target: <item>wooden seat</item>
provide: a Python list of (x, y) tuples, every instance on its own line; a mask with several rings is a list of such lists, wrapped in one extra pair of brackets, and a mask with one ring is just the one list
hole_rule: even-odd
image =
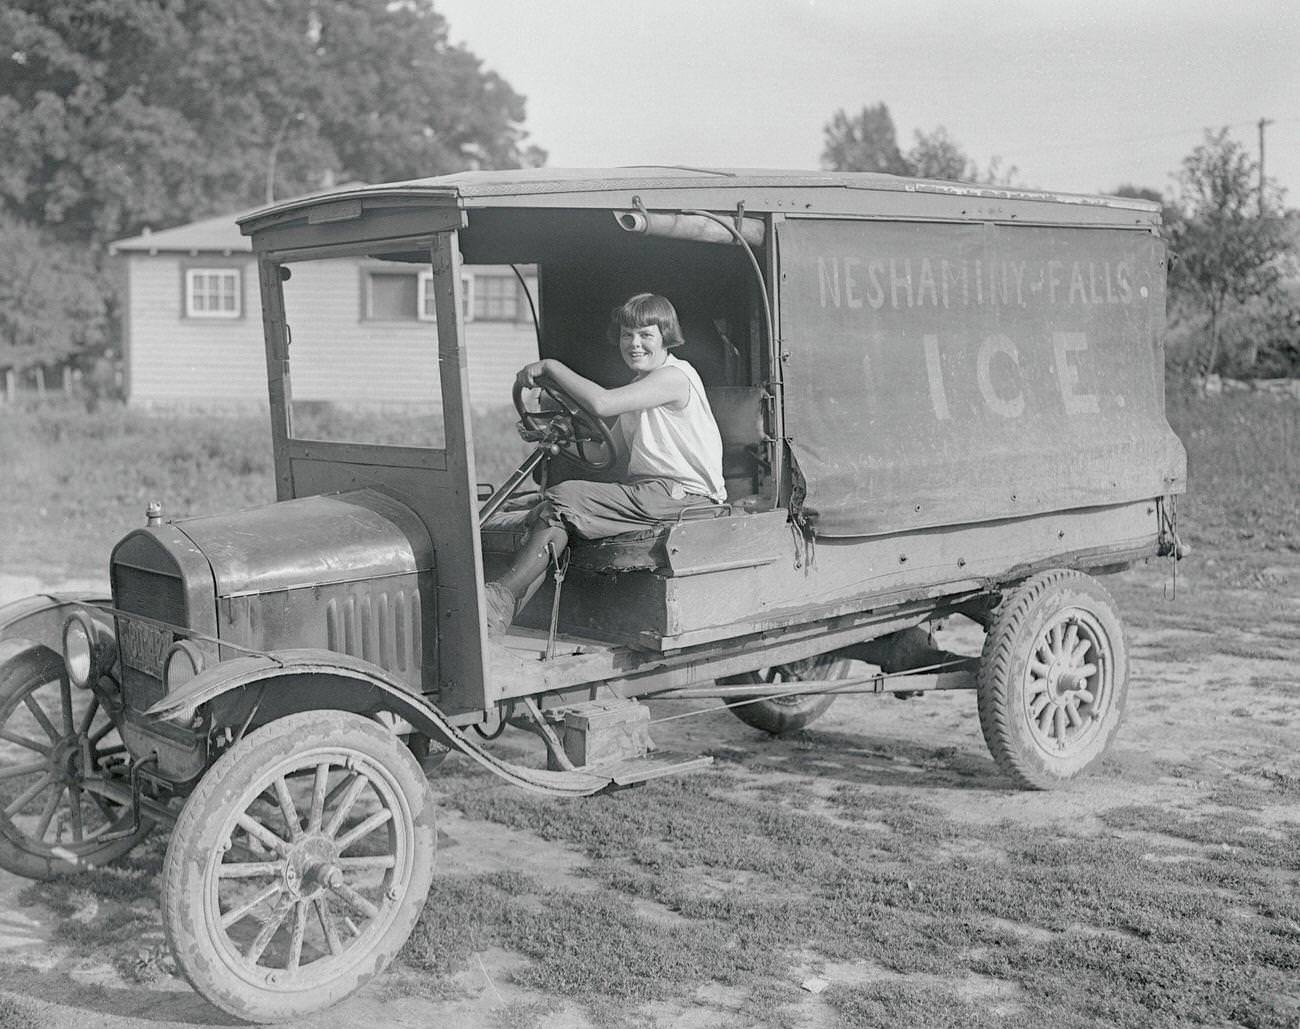
[[(771, 501), (763, 498), (765, 468), (762, 453), (765, 436), (763, 416), (764, 391), (761, 387), (709, 387), (705, 391), (723, 440), (723, 473), (729, 503), (720, 506), (705, 502), (684, 511), (676, 518), (638, 530), (596, 540), (571, 539), (570, 560), (576, 566), (600, 572), (656, 569), (668, 566), (665, 541), (672, 528), (682, 522), (724, 517), (736, 512), (750, 512), (771, 507)], [(480, 529), (484, 555), (506, 556), (515, 553), (527, 532), (527, 510), (498, 512)]]

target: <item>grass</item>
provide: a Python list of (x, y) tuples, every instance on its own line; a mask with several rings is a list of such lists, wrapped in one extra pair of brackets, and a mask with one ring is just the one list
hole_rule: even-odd
[(1172, 394), (1168, 408), (1170, 422), (1189, 452), (1188, 494), (1178, 504), (1186, 540), (1208, 554), (1215, 577), (1230, 585), (1251, 586), (1285, 585), (1267, 581), (1271, 553), (1300, 551), (1300, 505), (1296, 500), (1300, 479), (1300, 406), (1293, 399), (1254, 394), (1231, 394), (1215, 398), (1205, 398)]
[(34, 1024), (34, 1016), (27, 1006), (8, 996), (0, 995), (0, 1029), (27, 1029)]
[[(152, 498), (162, 500), (166, 519), (231, 512), (272, 502), (276, 496), (269, 423), (265, 417), (152, 414), (114, 405), (89, 414), (82, 405), (56, 401), (34, 407), (0, 408), (0, 468), (7, 487), (0, 491), (0, 572), (33, 574), (46, 578), (106, 576), (110, 549), (128, 530), (144, 524), (145, 507)], [(479, 413), (474, 419), (480, 479), (499, 483), (526, 453), (514, 431), (514, 409), (503, 408)]]
[[(1188, 809), (1143, 801), (1144, 779), (1127, 780), (1123, 762), (1106, 763), (1097, 779), (1126, 798), (1087, 820), (956, 819), (923, 802), (924, 792), (851, 774), (873, 755), (815, 727), (784, 746), (812, 755), (834, 752), (844, 760), (791, 765), (779, 776), (762, 752), (728, 747), (708, 774), (582, 801), (542, 800), (507, 788), (453, 757), (435, 782), (444, 804), (584, 855), (580, 882), (561, 886), (532, 873), (526, 849), (511, 871), (438, 876), (418, 926), (388, 980), (445, 1000), (464, 990), (455, 975), (495, 946), (521, 958), (511, 976), (540, 999), (501, 1005), (499, 1023), (527, 1029), (570, 1002), (600, 1026), (651, 1024), (651, 1012), (698, 1011), (718, 988), (734, 999), (718, 1023), (781, 1027), (806, 1024), (809, 1000), (798, 983), (821, 972), (832, 982), (820, 999), (825, 1024), (999, 1027), (1289, 1027), (1300, 1023), (1300, 824), (1293, 818), (1300, 789), (1294, 764), (1271, 765), (1255, 750), (1227, 777), (1193, 751), (1157, 773), (1187, 786)], [(1284, 658), (1298, 637), (1280, 600), (1299, 549), (1300, 409), (1269, 397), (1171, 398), (1170, 420), (1188, 447), (1190, 492), (1179, 504), (1180, 529), (1196, 551), (1182, 566), (1177, 603), (1152, 603), (1150, 583), (1115, 580), (1142, 662), (1189, 662), (1227, 654), (1274, 661), (1257, 667), (1246, 706), (1234, 699), (1221, 713), (1227, 721), (1264, 723), (1291, 696)], [(257, 421), (150, 417), (117, 410), (96, 421), (73, 409), (0, 414), (0, 460), (14, 489), (0, 495), (0, 570), (99, 572), (113, 538), (141, 521), (145, 500), (161, 492), (170, 516), (235, 509), (270, 497), (270, 453)], [(167, 973), (154, 907), (160, 835), (122, 866), (30, 888), (24, 896), (49, 908), (67, 945), (116, 949), (122, 974), (140, 980)], [(481, 419), (482, 435), (503, 455), (513, 447), (512, 415), (500, 410)], [(962, 758), (934, 748), (948, 772), (927, 789), (963, 789)], [(481, 477), (499, 479), (504, 459)], [(92, 904), (101, 916), (86, 929)], [(1175, 695), (1146, 698), (1148, 708)]]
[[(782, 802), (775, 802), (758, 771), (739, 770), (657, 783), (653, 789), (576, 802), (548, 801), (509, 791), (476, 771), (454, 772), (440, 782), (448, 801), (468, 814), (568, 845), (587, 855), (596, 892), (544, 890), (520, 873), (443, 879), (403, 957), (431, 973), (447, 972), (487, 945), (504, 946), (531, 959), (519, 980), (598, 1009), (626, 1011), (652, 1000), (686, 1004), (708, 982), (737, 987), (747, 999), (740, 1018), (751, 1025), (780, 1025), (794, 1017), (798, 963), (860, 966), (865, 982), (835, 982), (825, 996), (845, 1025), (883, 1024), (882, 1019), (925, 1025), (1080, 1026), (1290, 1025), (1295, 1013), (1283, 995), (1300, 964), (1300, 899), (1277, 890), (1276, 873), (1300, 871), (1300, 824), (1286, 823), (1263, 832), (1246, 812), (1230, 812), (1212, 822), (1147, 807), (1121, 808), (1106, 817), (1107, 828), (1142, 831), (1131, 837), (1042, 830), (1009, 822), (959, 825), (903, 790), (864, 790), (848, 783), (831, 793), (828, 819), (809, 780), (785, 783)], [(952, 993), (963, 980), (995, 984), (1002, 1015), (991, 1017), (988, 1004)], [(649, 903), (659, 916), (648, 915), (633, 902)]]

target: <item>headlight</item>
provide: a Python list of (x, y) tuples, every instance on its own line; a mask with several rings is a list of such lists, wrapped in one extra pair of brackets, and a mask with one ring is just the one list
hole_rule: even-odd
[(166, 656), (164, 664), (164, 683), (169, 692), (179, 688), (199, 674), (203, 669), (204, 665), (202, 656), (197, 647), (189, 641), (182, 640), (173, 644)]
[(68, 618), (63, 629), (63, 654), (69, 681), (78, 688), (88, 688), (97, 680), (102, 670), (100, 658), (99, 635), (90, 616), (85, 611), (77, 611)]

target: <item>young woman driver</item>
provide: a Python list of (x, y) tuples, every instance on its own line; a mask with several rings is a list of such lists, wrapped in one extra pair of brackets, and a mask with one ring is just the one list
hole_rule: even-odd
[(571, 479), (545, 490), (542, 502), (530, 513), (531, 528), (505, 575), (487, 585), (489, 632), (500, 636), (539, 586), (547, 570), (552, 550), (558, 559), (573, 534), (585, 539), (597, 539), (637, 530), (677, 516), (684, 508), (726, 501), (722, 472), (722, 441), (697, 371), (669, 352), (684, 343), (675, 307), (661, 295), (636, 294), (613, 312), (609, 332), (634, 377), (628, 384), (606, 389), (551, 357), (530, 364), (518, 371), (518, 382), (531, 389), (543, 377), (570, 395), (597, 417), (616, 420), (612, 436), (626, 462), (626, 478), (613, 483)]

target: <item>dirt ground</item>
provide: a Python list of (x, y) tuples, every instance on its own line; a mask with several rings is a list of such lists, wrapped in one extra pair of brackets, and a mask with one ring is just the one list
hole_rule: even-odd
[[(1268, 807), (1268, 818), (1300, 823), (1300, 690), (1294, 670), (1300, 647), (1300, 554), (1284, 552), (1250, 582), (1234, 585), (1189, 561), (1179, 571), (1176, 598), (1169, 599), (1168, 565), (1141, 567), (1109, 580), (1127, 622), (1132, 665), (1128, 713), (1114, 750), (1099, 772), (1064, 790), (1041, 794), (1014, 790), (995, 768), (981, 737), (972, 694), (936, 693), (903, 703), (884, 697), (842, 697), (827, 716), (848, 746), (812, 753), (809, 738), (773, 739), (746, 727), (723, 710), (662, 724), (655, 738), (662, 748), (692, 752), (729, 747), (755, 755), (774, 778), (795, 774), (857, 784), (861, 789), (902, 791), (962, 822), (991, 823), (1007, 820), (1026, 827), (1068, 824), (1072, 831), (1102, 831), (1099, 817), (1108, 810), (1138, 802), (1192, 815), (1213, 813), (1227, 788), (1289, 783), (1285, 802)], [(127, 981), (113, 969), (112, 954), (79, 954), (51, 937), (52, 912), (18, 898), (26, 882), (0, 871), (0, 997), (13, 997), (37, 1026), (148, 1029), (235, 1024), (175, 978), (164, 974), (149, 986)], [(398, 975), (389, 974), (337, 1007), (304, 1023), (322, 1029), (351, 1029), (356, 1025), (491, 1028), (515, 1024), (518, 1011), (532, 1010), (530, 1026), (586, 1026), (582, 1011), (520, 989), (511, 979), (523, 957), (488, 949), (459, 974), (453, 1001), (415, 996)], [(525, 853), (529, 875), (568, 890), (591, 889), (590, 881), (576, 874), (587, 858), (573, 849), (447, 810), (440, 823), (439, 875), (447, 876), (515, 867)], [(642, 1012), (643, 1024), (668, 1027), (717, 1025), (733, 1003), (721, 987), (704, 987), (690, 1006), (668, 1005)], [(834, 1022), (818, 994), (806, 992), (798, 1016), (809, 1027)], [(890, 973), (868, 963), (822, 969), (823, 977), (858, 981)], [(977, 649), (982, 638), (974, 626), (955, 626), (941, 639), (951, 650)], [(997, 983), (992, 980), (960, 983), (966, 994), (996, 1002)], [(31, 591), (32, 582), (0, 581), (0, 602)], [(1257, 620), (1218, 618), (1236, 609), (1267, 612)], [(1300, 887), (1300, 875), (1293, 874), (1277, 888), (1288, 893)], [(1141, 830), (1105, 827), (1106, 832), (1139, 839)], [(806, 971), (793, 964), (788, 973), (796, 983)]]

